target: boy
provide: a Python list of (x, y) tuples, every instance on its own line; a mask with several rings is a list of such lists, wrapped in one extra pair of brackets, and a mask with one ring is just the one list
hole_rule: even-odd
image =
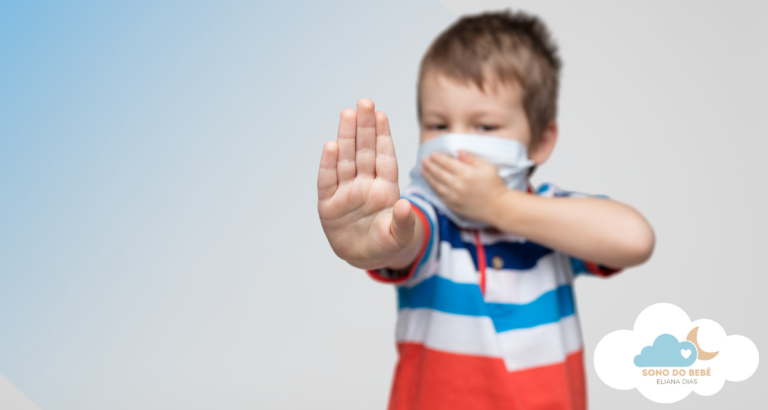
[(615, 201), (562, 191), (552, 184), (543, 184), (535, 193), (527, 180), (532, 170), (546, 161), (557, 142), (556, 107), (560, 59), (545, 27), (538, 19), (524, 14), (504, 12), (462, 18), (435, 40), (421, 62), (418, 87), (421, 140), (418, 163), (411, 174), (413, 180), (400, 197), (397, 163), (386, 114), (374, 111), (373, 101), (360, 99), (356, 111), (348, 109), (341, 113), (337, 142), (329, 141), (324, 147), (318, 177), (318, 208), (322, 226), (335, 253), (350, 264), (366, 270), (372, 278), (397, 286), (399, 308), (396, 336), (399, 356), (390, 397), (389, 409), (586, 409), (586, 393), (582, 337), (571, 288), (575, 274), (588, 273), (605, 277), (649, 259), (655, 238), (649, 223), (633, 208)]

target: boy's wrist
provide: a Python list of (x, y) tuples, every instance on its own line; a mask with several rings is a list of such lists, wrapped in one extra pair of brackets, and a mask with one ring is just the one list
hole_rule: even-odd
[(509, 218), (510, 213), (514, 213), (518, 200), (517, 194), (522, 194), (521, 192), (513, 190), (507, 189), (495, 198), (489, 205), (488, 220), (483, 222), (498, 228)]
[(389, 253), (394, 250), (384, 251), (375, 247), (371, 248), (370, 245), (380, 243), (376, 239), (368, 238), (369, 247), (365, 254), (370, 257), (364, 259), (350, 260), (344, 259), (347, 263), (357, 268), (365, 270), (376, 270), (384, 268), (388, 268), (393, 270), (406, 269), (411, 267), (419, 253), (425, 239), (425, 234), (422, 226), (417, 217), (413, 216), (418, 221), (413, 225), (414, 230), (413, 235), (409, 243), (393, 253)]
[(367, 270), (376, 270), (384, 268), (394, 268), (395, 269), (400, 268), (402, 256), (407, 253), (407, 249), (403, 249), (400, 253), (396, 255), (386, 259), (366, 260), (356, 260), (352, 261), (348, 260), (346, 262), (352, 266), (360, 269)]

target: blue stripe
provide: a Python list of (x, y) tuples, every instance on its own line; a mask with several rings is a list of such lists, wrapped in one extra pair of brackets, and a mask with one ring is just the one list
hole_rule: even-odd
[(571, 286), (564, 284), (553, 290), (545, 293), (535, 300), (527, 304), (509, 304), (491, 303), (487, 304), (488, 311), (493, 321), (496, 331), (500, 332), (517, 329), (528, 328), (543, 324), (556, 322), (575, 313), (574, 301)]
[[(540, 258), (554, 252), (550, 249), (535, 243), (526, 241), (527, 242), (499, 242), (492, 244), (483, 246), (485, 251), (486, 259), (486, 267), (496, 255), (502, 259), (504, 269), (529, 270), (536, 266)], [(450, 219), (436, 211), (440, 228), (441, 241), (445, 241), (451, 244), (451, 247), (455, 249), (467, 249), (470, 253), (477, 269), (477, 251), (475, 243), (462, 241), (459, 229)]]
[(432, 276), (412, 288), (402, 287), (398, 288), (398, 294), (399, 308), (430, 308), (444, 312), (472, 316), (486, 316), (485, 303), (477, 284), (460, 284), (438, 276)]
[(587, 268), (583, 261), (574, 257), (570, 257), (571, 264), (574, 274), (574, 276), (581, 274), (586, 274), (593, 275)]
[(471, 316), (487, 316), (491, 318), (497, 332), (526, 328), (558, 321), (562, 318), (571, 315), (575, 312), (574, 301), (571, 287), (566, 284), (543, 294), (532, 302), (525, 304), (484, 303), (478, 284), (460, 284), (438, 276), (432, 276), (412, 288), (398, 287), (399, 309), (408, 308), (430, 308), (438, 311), (455, 314)]

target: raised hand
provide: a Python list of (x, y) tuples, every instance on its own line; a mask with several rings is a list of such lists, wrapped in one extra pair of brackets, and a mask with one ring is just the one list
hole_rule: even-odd
[(357, 111), (348, 108), (341, 112), (337, 141), (329, 141), (324, 145), (318, 176), (318, 211), (322, 226), (332, 248), (337, 255), (354, 266), (365, 269), (374, 269), (388, 266), (393, 262), (402, 262), (404, 252), (413, 239), (416, 222), (410, 204), (406, 199), (400, 199), (397, 163), (387, 117), (383, 112), (374, 112), (374, 103), (366, 98), (358, 100)]

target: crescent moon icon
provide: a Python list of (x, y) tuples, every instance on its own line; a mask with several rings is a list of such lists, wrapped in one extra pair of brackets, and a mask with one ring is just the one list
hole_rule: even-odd
[(712, 352), (706, 352), (701, 349), (698, 344), (697, 339), (697, 335), (699, 327), (697, 326), (690, 331), (687, 336), (685, 340), (692, 342), (696, 348), (698, 353), (697, 360), (710, 360), (714, 358), (720, 351)]

